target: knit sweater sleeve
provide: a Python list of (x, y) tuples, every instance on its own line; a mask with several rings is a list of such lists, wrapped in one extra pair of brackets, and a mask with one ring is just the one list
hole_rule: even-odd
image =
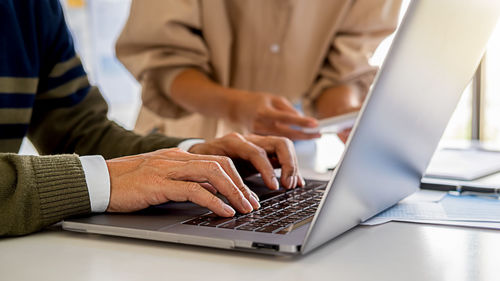
[(57, 222), (69, 216), (90, 213), (90, 203), (84, 173), (77, 155), (39, 156), (25, 156), (2, 153), (0, 157), (0, 211), (0, 236), (9, 236), (22, 235), (30, 233)]
[(46, 110), (35, 108), (29, 130), (28, 135), (40, 154), (53, 154), (76, 153), (80, 155), (101, 155), (106, 159), (148, 152), (164, 148), (176, 147), (183, 139), (172, 138), (157, 134), (146, 136), (140, 136), (123, 128), (114, 122), (107, 119), (108, 106), (97, 88), (92, 87), (84, 99), (76, 105), (69, 107), (53, 108)]

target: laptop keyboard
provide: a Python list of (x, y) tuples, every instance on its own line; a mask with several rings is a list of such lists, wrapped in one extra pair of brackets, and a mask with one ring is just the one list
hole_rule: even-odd
[(286, 191), (278, 194), (260, 202), (261, 208), (248, 214), (241, 214), (237, 213), (234, 217), (228, 218), (218, 216), (212, 212), (210, 212), (190, 220), (183, 222), (183, 224), (227, 229), (231, 229), (269, 233), (285, 234), (311, 221), (316, 211), (326, 187), (326, 183), (316, 182), (308, 182), (305, 187)]

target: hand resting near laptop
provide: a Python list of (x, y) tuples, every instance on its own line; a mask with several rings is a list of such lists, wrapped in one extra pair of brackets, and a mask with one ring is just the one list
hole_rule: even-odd
[(107, 212), (131, 212), (170, 201), (191, 201), (199, 205), (206, 207), (221, 217), (229, 217), (235, 215), (235, 210), (214, 195), (219, 192), (226, 197), (231, 205), (240, 213), (248, 213), (260, 207), (257, 195), (250, 190), (243, 182), (231, 158), (248, 161), (261, 174), (264, 181), (270, 189), (279, 189), (279, 184), (274, 172), (273, 164), (268, 155), (276, 155), (277, 162), (281, 168), (281, 184), (287, 189), (306, 184), (297, 169), (297, 161), (292, 142), (286, 138), (278, 137), (267, 137), (254, 135), (244, 136), (234, 133), (221, 138), (192, 146), (187, 153), (177, 148), (160, 150), (153, 152), (107, 160), (111, 184), (111, 195)]

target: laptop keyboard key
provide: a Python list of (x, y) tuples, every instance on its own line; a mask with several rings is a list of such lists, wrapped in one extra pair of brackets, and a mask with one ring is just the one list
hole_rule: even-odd
[(234, 218), (219, 217), (215, 219), (212, 219), (203, 223), (199, 224), (200, 226), (204, 226), (215, 227), (224, 223), (234, 220)]
[(182, 224), (213, 227), (251, 231), (285, 234), (297, 227), (311, 220), (317, 209), (325, 188), (325, 184), (316, 183), (308, 184), (306, 187), (289, 190), (284, 193), (277, 193), (272, 197), (261, 202), (261, 208), (258, 210), (249, 214), (237, 214), (232, 218), (223, 218), (218, 216), (211, 212), (185, 222)]
[(221, 228), (233, 229), (237, 228), (237, 227), (247, 223), (248, 222), (242, 221), (233, 220), (233, 221), (228, 222), (219, 226)]
[(255, 231), (260, 232), (273, 233), (273, 232), (282, 228), (282, 226), (277, 226), (279, 225), (270, 224), (272, 225), (265, 226), (258, 229)]
[(255, 220), (263, 218), (267, 215), (263, 213), (259, 212), (261, 211), (256, 211), (258, 212), (254, 212), (249, 214), (244, 218), (250, 218)]
[(240, 227), (239, 226), (238, 230), (251, 231), (253, 231), (257, 228), (253, 225), (245, 225)]
[(192, 219), (185, 222), (183, 222), (183, 224), (192, 225), (199, 225), (201, 223), (207, 221), (202, 217), (199, 217)]

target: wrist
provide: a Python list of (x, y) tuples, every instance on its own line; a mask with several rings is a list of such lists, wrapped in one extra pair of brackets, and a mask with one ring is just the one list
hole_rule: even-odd
[(318, 118), (321, 119), (339, 115), (359, 110), (361, 108), (364, 98), (364, 97), (356, 86), (352, 85), (340, 85), (340, 86), (329, 88), (324, 91), (314, 102), (315, 111)]
[(226, 118), (232, 122), (242, 124), (246, 122), (244, 116), (247, 116), (248, 114), (246, 111), (245, 106), (248, 102), (251, 97), (252, 99), (252, 94), (246, 91), (233, 89), (229, 89), (227, 103), (227, 108), (228, 110)]
[(205, 143), (198, 143), (193, 145), (186, 151), (193, 154), (204, 154), (202, 150), (202, 148), (204, 144)]
[(210, 79), (208, 76), (195, 69), (187, 69), (178, 75), (172, 82), (170, 98), (185, 109), (192, 112), (196, 112), (210, 117), (221, 118), (229, 118), (232, 104), (234, 99), (232, 89), (227, 88)]

